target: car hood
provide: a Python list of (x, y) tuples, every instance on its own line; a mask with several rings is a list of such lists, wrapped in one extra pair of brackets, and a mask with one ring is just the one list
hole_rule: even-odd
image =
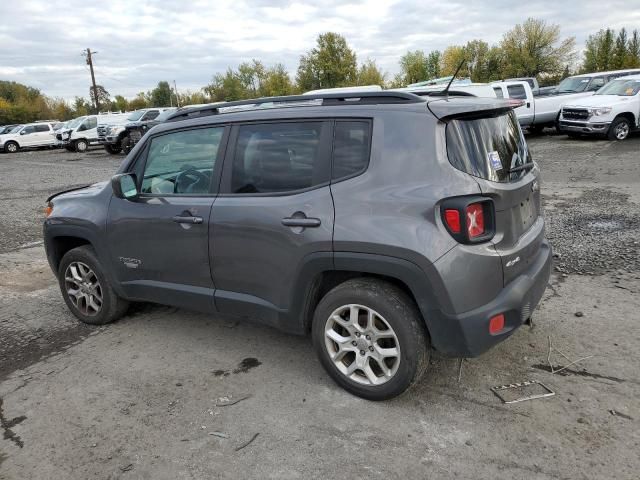
[(565, 104), (565, 107), (590, 107), (588, 108), (606, 107), (626, 102), (633, 98), (628, 96), (608, 95), (595, 95), (588, 97), (580, 99), (580, 100), (570, 104)]
[(46, 201), (48, 202), (56, 198), (64, 198), (64, 199), (81, 197), (94, 195), (103, 190), (105, 186), (110, 182), (108, 181), (104, 181), (89, 185), (77, 186), (76, 187), (58, 192), (48, 197)]

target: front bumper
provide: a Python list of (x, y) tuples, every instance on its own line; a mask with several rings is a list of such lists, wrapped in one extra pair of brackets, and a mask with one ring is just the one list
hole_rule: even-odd
[[(551, 271), (552, 256), (550, 244), (545, 239), (541, 245), (537, 256), (528, 269), (502, 289), (498, 296), (488, 303), (470, 311), (460, 314), (451, 315), (440, 313), (441, 318), (431, 322), (432, 328), (431, 334), (433, 346), (439, 351), (445, 354), (458, 357), (475, 357), (488, 350), (508, 337), (530, 317), (542, 297), (547, 286)], [(505, 320), (504, 328), (494, 336), (489, 333), (489, 319), (500, 314), (504, 314)]]
[(607, 132), (611, 123), (612, 122), (595, 122), (573, 121), (565, 120), (561, 119), (559, 122), (559, 126), (561, 131), (578, 133), (593, 134), (603, 134)]

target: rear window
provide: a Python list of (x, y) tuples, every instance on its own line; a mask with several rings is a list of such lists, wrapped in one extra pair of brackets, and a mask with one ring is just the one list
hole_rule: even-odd
[(529, 168), (519, 168), (532, 162), (525, 140), (515, 114), (512, 110), (508, 113), (493, 117), (466, 119), (456, 119), (449, 121), (446, 128), (447, 146), (448, 157), (451, 164), (459, 170), (477, 177), (497, 182), (508, 182), (517, 180), (526, 174)]

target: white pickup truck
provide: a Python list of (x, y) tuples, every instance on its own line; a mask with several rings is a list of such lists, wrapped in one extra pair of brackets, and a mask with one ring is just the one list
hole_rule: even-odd
[(559, 129), (558, 122), (561, 108), (568, 103), (575, 103), (576, 100), (592, 96), (599, 89), (610, 81), (628, 75), (640, 73), (639, 69), (633, 70), (622, 70), (579, 75), (565, 78), (553, 92), (544, 95), (534, 96), (529, 83), (524, 81), (515, 81), (495, 82), (491, 84), (499, 98), (513, 98), (524, 100), (525, 104), (515, 110), (521, 125), (533, 132), (538, 132), (548, 126), (555, 126)]
[(129, 114), (108, 113), (110, 114), (91, 115), (79, 117), (70, 121), (67, 125), (56, 133), (56, 139), (58, 144), (64, 146), (67, 150), (72, 151), (83, 152), (91, 145), (98, 144), (99, 140), (98, 130), (98, 126), (105, 123), (115, 123), (119, 122), (124, 123)]
[(596, 92), (592, 97), (581, 99), (567, 103), (563, 106), (559, 122), (559, 130), (571, 136), (576, 136), (584, 134), (606, 134), (610, 140), (625, 140), (631, 132), (640, 128), (640, 75), (632, 75), (619, 78), (610, 82)]

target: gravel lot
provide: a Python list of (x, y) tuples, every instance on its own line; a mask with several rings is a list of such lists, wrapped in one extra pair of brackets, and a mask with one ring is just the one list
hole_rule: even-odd
[[(58, 151), (39, 151), (0, 156), (0, 439), (0, 479), (101, 478), (173, 479), (178, 478), (348, 478), (637, 479), (640, 468), (640, 349), (640, 251), (640, 137), (619, 144), (601, 140), (574, 140), (557, 136), (529, 137), (530, 148), (543, 170), (543, 189), (549, 236), (557, 255), (554, 275), (535, 317), (534, 328), (524, 327), (488, 354), (464, 362), (459, 381), (458, 360), (435, 357), (422, 384), (408, 394), (386, 403), (372, 403), (349, 395), (330, 381), (313, 355), (309, 339), (289, 336), (262, 326), (160, 306), (138, 305), (121, 322), (98, 328), (81, 325), (67, 312), (41, 246), (41, 212), (45, 197), (59, 190), (109, 178), (122, 159), (96, 150), (81, 154)], [(554, 397), (504, 406), (489, 387), (525, 380), (539, 380), (557, 392)], [(548, 340), (570, 360), (590, 357), (554, 375), (548, 370)], [(556, 369), (570, 362), (555, 350), (549, 359)], [(238, 398), (248, 398), (224, 407), (225, 397)]]

